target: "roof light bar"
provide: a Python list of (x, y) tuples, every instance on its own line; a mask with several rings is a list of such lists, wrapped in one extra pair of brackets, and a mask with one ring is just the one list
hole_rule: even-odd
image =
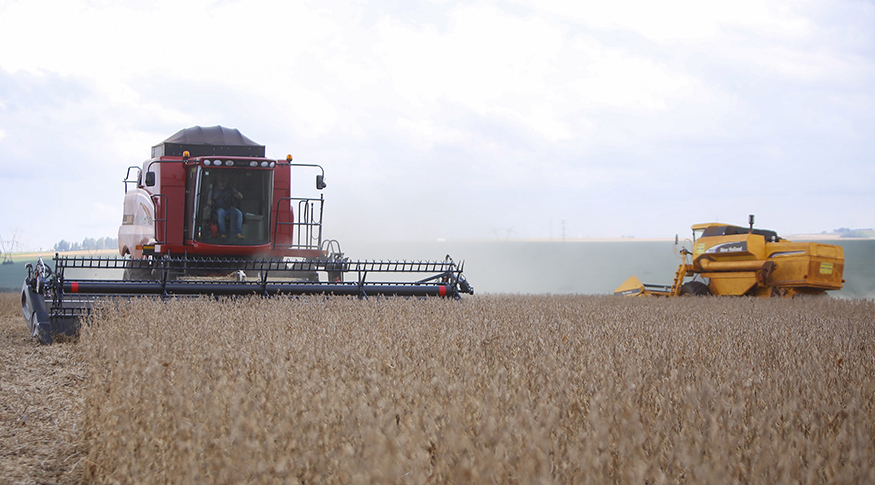
[(274, 168), (276, 165), (276, 161), (258, 160), (219, 160), (203, 159), (201, 162), (203, 166), (210, 167), (208, 166), (223, 167), (247, 166), (254, 168)]

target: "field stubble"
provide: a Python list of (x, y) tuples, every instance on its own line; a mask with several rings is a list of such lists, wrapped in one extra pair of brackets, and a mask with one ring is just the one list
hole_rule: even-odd
[(22, 318), (19, 293), (0, 293), (0, 484), (29, 484), (72, 483), (81, 473), (82, 452), (81, 437), (82, 399), (86, 374), (84, 362), (78, 358), (79, 347), (70, 341), (51, 346), (42, 346), (30, 337)]
[(799, 299), (790, 301), (717, 298), (658, 300), (587, 296), (486, 296), (461, 301), (321, 298), (220, 301), (196, 300), (105, 305), (83, 331), (70, 360), (88, 369), (69, 405), (76, 410), (74, 446), (58, 462), (76, 462), (76, 479), (96, 483), (287, 483), (291, 482), (390, 483), (500, 482), (541, 483), (875, 482), (875, 304), (871, 300)]

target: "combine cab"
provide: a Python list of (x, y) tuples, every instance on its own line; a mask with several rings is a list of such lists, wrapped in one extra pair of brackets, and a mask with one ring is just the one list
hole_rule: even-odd
[(460, 297), (461, 293), (474, 293), (462, 275), (462, 268), (449, 257), (439, 261), (353, 261), (343, 255), (338, 241), (323, 239), (322, 218), (324, 198), (295, 198), (291, 192), (292, 171), (318, 171), (315, 188), (320, 191), (326, 187), (323, 168), (318, 165), (293, 163), (290, 155), (284, 160), (265, 159), (265, 148), (235, 130), (217, 126), (185, 128), (152, 149), (152, 158), (127, 170), (118, 258), (65, 257), (56, 255), (51, 265), (40, 260), (36, 267), (29, 265), (21, 297), (23, 314), (33, 335), (48, 344), (58, 334), (73, 335), (96, 301), (112, 297), (153, 295), (161, 297), (219, 295), (295, 295), (304, 294), (430, 296)]
[(318, 165), (292, 163), (291, 155), (285, 160), (265, 159), (265, 147), (250, 140), (237, 130), (217, 126), (185, 128), (152, 149), (152, 158), (139, 167), (129, 167), (125, 181), (124, 215), (119, 231), (120, 256), (130, 256), (135, 260), (165, 256), (269, 257), (273, 258), (292, 257), (319, 258), (323, 256), (321, 225), (323, 199), (291, 197), (291, 170), (319, 170), (316, 180), (317, 190), (325, 189), (324, 170)]
[(672, 285), (656, 285), (644, 284), (634, 275), (615, 290), (614, 295), (677, 296), (726, 295), (768, 297), (774, 296), (791, 297), (797, 295), (820, 295), (829, 290), (842, 289), (844, 260), (843, 249), (839, 246), (809, 242), (795, 243), (779, 237), (775, 231), (753, 228), (754, 216), (750, 215), (750, 228), (717, 223), (697, 224), (693, 226), (693, 239), (678, 247), (677, 237), (675, 243), (676, 252), (683, 262), (678, 268)]

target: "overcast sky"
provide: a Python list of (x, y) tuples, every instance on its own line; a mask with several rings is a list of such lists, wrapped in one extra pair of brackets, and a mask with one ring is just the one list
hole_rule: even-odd
[(789, 233), (875, 227), (875, 6), (869, 1), (728, 2), (400, 1), (82, 1), (0, 0), (0, 238), (17, 231), (24, 246), (49, 248), (57, 241), (116, 235), (121, 218), (124, 171), (149, 157), (150, 148), (184, 127), (220, 125), (235, 128), (267, 147), (268, 156), (321, 164), (326, 169), (326, 235), (337, 239), (402, 240), (580, 237), (671, 237), (694, 223), (716, 220), (744, 225), (754, 212), (759, 226)]

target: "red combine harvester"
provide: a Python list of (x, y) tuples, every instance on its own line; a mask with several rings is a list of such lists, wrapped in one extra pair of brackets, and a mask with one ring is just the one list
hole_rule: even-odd
[(152, 158), (126, 171), (123, 220), (119, 230), (119, 258), (55, 256), (52, 267), (40, 260), (35, 267), (29, 265), (21, 296), (23, 314), (33, 335), (48, 344), (57, 335), (74, 335), (95, 302), (109, 297), (151, 295), (167, 298), (177, 296), (287, 295), (318, 294), (366, 296), (372, 295), (460, 297), (461, 293), (474, 293), (462, 274), (463, 264), (457, 264), (448, 256), (442, 261), (353, 261), (344, 256), (337, 241), (322, 238), (322, 217), (324, 198), (293, 198), (291, 191), (292, 169), (317, 171), (316, 189), (325, 189), (324, 170), (320, 165), (293, 163), (290, 155), (284, 161), (265, 158), (265, 146), (257, 144), (234, 129), (218, 126), (185, 128), (152, 149)]

